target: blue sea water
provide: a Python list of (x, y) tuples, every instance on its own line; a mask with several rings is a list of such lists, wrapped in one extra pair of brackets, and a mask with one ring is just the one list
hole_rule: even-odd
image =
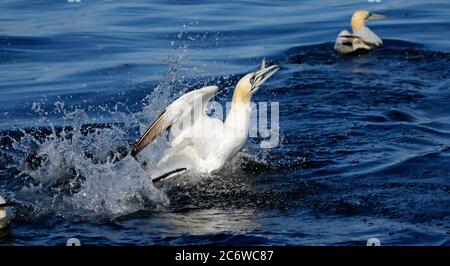
[[(78, 237), (84, 245), (179, 245), (202, 244), (229, 245), (364, 245), (367, 238), (378, 237), (383, 245), (450, 245), (450, 54), (450, 2), (446, 0), (416, 1), (385, 0), (377, 1), (352, 0), (260, 1), (89, 1), (2, 0), (0, 4), (0, 185), (0, 195), (19, 203), (15, 208), (16, 218), (8, 229), (0, 231), (0, 245), (62, 245), (71, 237)], [(240, 76), (256, 69), (264, 57), (270, 63), (277, 63), (282, 67), (254, 96), (255, 102), (278, 102), (280, 107), (280, 145), (271, 149), (259, 149), (259, 139), (249, 139), (243, 151), (218, 173), (208, 176), (179, 178), (155, 188), (148, 179), (148, 169), (129, 157), (119, 160), (149, 123), (172, 101), (185, 92), (212, 83), (222, 88), (215, 100), (226, 102)], [(343, 57), (333, 53), (333, 40), (342, 29), (348, 28), (351, 15), (356, 9), (365, 9), (386, 15), (388, 20), (370, 22), (370, 27), (384, 39), (384, 47), (371, 53)], [(145, 152), (150, 161), (157, 160), (166, 143), (163, 138)]]

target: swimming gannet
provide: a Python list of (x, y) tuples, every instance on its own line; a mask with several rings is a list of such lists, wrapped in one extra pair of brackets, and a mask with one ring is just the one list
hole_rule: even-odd
[(351, 20), (351, 24), (353, 33), (351, 33), (346, 30), (341, 31), (338, 36), (335, 43), (334, 49), (342, 54), (347, 54), (361, 49), (364, 50), (370, 50), (382, 46), (383, 42), (378, 36), (365, 25), (366, 20), (378, 20), (387, 18), (383, 15), (370, 13), (364, 10), (359, 10), (354, 13)]
[(167, 107), (160, 115), (148, 128), (132, 149), (131, 154), (134, 158), (148, 145), (156, 138), (166, 130), (170, 129), (173, 138), (170, 142), (170, 147), (157, 165), (160, 172), (152, 176), (153, 182), (179, 175), (188, 171), (202, 173), (210, 173), (223, 165), (240, 150), (247, 140), (250, 122), (251, 98), (258, 90), (263, 83), (279, 69), (278, 65), (266, 67), (264, 59), (260, 68), (255, 72), (250, 72), (240, 79), (236, 86), (234, 91), (230, 110), (224, 122), (220, 119), (209, 117), (206, 113), (205, 107), (218, 90), (218, 86), (209, 86), (189, 92), (180, 97)]
[(14, 215), (13, 214), (12, 210), (9, 207), (13, 205), (12, 203), (6, 203), (6, 202), (0, 195), (0, 229), (6, 228), (11, 220), (12, 220)]

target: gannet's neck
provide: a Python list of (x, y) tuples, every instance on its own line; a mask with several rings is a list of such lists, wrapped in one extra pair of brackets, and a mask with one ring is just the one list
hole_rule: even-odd
[(211, 152), (205, 160), (202, 167), (206, 172), (210, 172), (221, 167), (225, 163), (245, 145), (248, 136), (250, 121), (250, 115), (251, 111), (250, 106), (250, 101), (244, 101), (235, 91), (229, 112), (228, 113), (224, 122), (224, 126), (220, 141), (217, 142), (217, 147), (213, 148), (214, 152)]
[(236, 87), (233, 94), (232, 101), (232, 106), (235, 105), (243, 105), (250, 104), (251, 97), (248, 92), (247, 92), (243, 90), (239, 88), (241, 87)]
[(230, 110), (225, 120), (225, 127), (237, 129), (247, 131), (250, 118), (250, 103), (251, 99), (250, 86), (244, 85), (238, 83), (234, 91)]
[(252, 85), (250, 81), (250, 77), (253, 75), (250, 73), (240, 79), (236, 85), (233, 94), (232, 100), (232, 104), (249, 104), (251, 100), (252, 90)]
[(250, 102), (238, 102), (232, 101), (230, 111), (229, 111), (225, 120), (225, 126), (231, 126), (239, 128), (239, 127), (246, 128), (248, 127), (250, 116), (251, 107)]
[(351, 24), (353, 33), (354, 33), (360, 30), (361, 28), (366, 27), (365, 24), (365, 20), (358, 17), (353, 17), (351, 21)]
[(370, 14), (368, 11), (364, 10), (359, 10), (355, 12), (354, 12), (352, 16), (351, 23), (353, 33), (355, 33), (361, 29), (361, 28), (365, 27), (365, 23), (368, 18), (369, 18)]
[[(251, 97), (249, 93), (245, 93), (237, 87), (236, 88), (234, 92), (231, 104), (230, 112), (228, 114), (225, 121), (229, 126), (231, 121), (232, 124), (236, 124), (235, 127), (245, 126), (246, 127), (248, 125), (239, 125), (239, 123), (249, 123), (247, 122), (249, 119), (249, 115)], [(238, 121), (240, 122), (235, 122)]]
[(230, 110), (246, 110), (250, 108), (250, 101), (232, 101)]

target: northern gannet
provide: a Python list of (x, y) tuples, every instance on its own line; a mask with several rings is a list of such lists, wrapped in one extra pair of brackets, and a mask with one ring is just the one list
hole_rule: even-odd
[(6, 202), (0, 195), (0, 229), (6, 228), (11, 220), (12, 220), (14, 215), (13, 214), (12, 210), (9, 207), (15, 204), (10, 203), (6, 203)]
[(382, 46), (383, 42), (378, 36), (365, 25), (366, 20), (378, 20), (387, 18), (383, 15), (370, 13), (364, 10), (359, 10), (354, 13), (351, 20), (351, 24), (353, 33), (351, 33), (346, 30), (341, 31), (338, 36), (335, 43), (334, 49), (342, 54), (347, 54), (361, 49), (364, 50), (370, 50)]
[(260, 68), (255, 72), (250, 72), (240, 79), (236, 86), (234, 91), (230, 110), (224, 122), (220, 119), (211, 117), (206, 114), (205, 107), (218, 90), (218, 86), (209, 86), (186, 93), (170, 104), (148, 128), (132, 149), (131, 154), (134, 158), (149, 144), (166, 130), (170, 129), (173, 138), (170, 142), (170, 147), (165, 153), (162, 159), (157, 164), (156, 174), (152, 174), (153, 182), (179, 175), (186, 172), (209, 173), (220, 168), (241, 149), (247, 140), (250, 122), (251, 104), (251, 98), (258, 90), (263, 83), (279, 69), (278, 65), (266, 67), (264, 59)]

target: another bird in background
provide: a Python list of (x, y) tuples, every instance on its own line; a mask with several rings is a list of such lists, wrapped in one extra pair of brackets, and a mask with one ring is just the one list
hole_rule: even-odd
[(380, 47), (383, 45), (381, 38), (376, 35), (373, 31), (368, 28), (365, 24), (367, 20), (379, 20), (387, 18), (383, 15), (370, 13), (364, 10), (359, 10), (354, 13), (351, 20), (351, 24), (353, 33), (351, 33), (346, 30), (341, 31), (338, 36), (335, 43), (334, 49), (342, 54), (348, 54), (354, 52), (358, 50), (371, 50), (375, 48)]
[(249, 73), (240, 79), (235, 88), (232, 99), (231, 108), (224, 122), (220, 119), (209, 117), (206, 113), (206, 107), (208, 103), (218, 90), (218, 86), (209, 86), (189, 92), (180, 97), (167, 107), (145, 132), (132, 149), (131, 154), (134, 158), (157, 137), (170, 128), (170, 132), (173, 137), (170, 143), (170, 147), (162, 157), (152, 175), (153, 182), (173, 177), (187, 172), (208, 173), (220, 168), (240, 150), (247, 140), (250, 123), (251, 103), (251, 98), (258, 90), (263, 83), (280, 68), (276, 65), (266, 67), (264, 59), (259, 70)]
[(7, 227), (10, 222), (14, 217), (14, 215), (10, 206), (15, 205), (11, 203), (6, 203), (6, 201), (0, 195), (0, 229), (3, 229)]

